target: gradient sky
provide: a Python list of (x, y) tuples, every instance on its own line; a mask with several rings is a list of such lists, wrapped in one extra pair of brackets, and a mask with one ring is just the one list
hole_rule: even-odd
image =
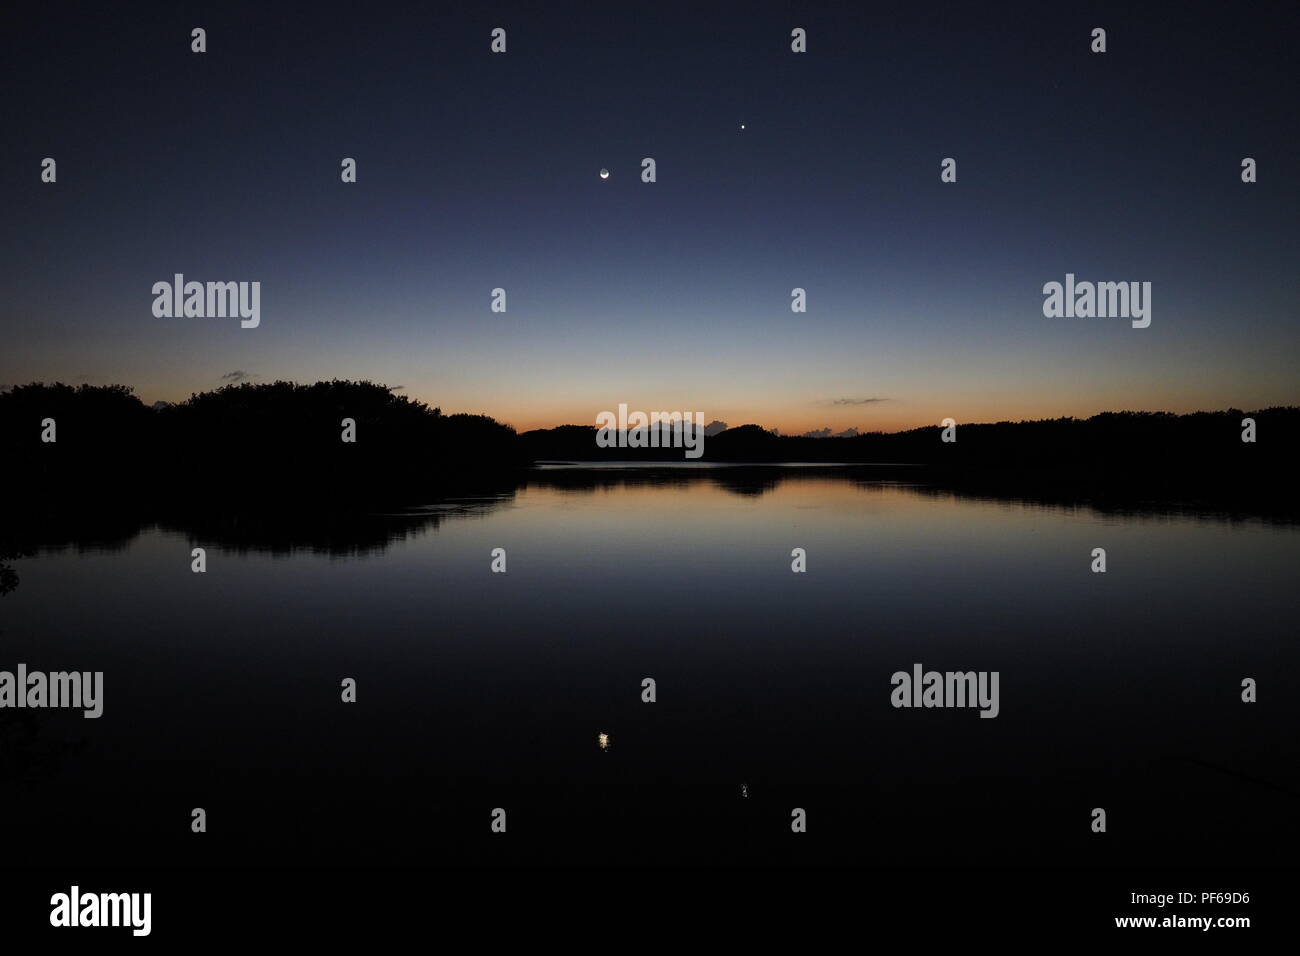
[[(450, 411), (484, 412), (520, 428), (592, 422), (602, 409), (680, 410), (792, 432), (1072, 415), (1124, 408), (1181, 410), (1299, 404), (1297, 137), (1294, 4), (1181, 5), (1136, 12), (1123, 5), (595, 4), (354, 5), (179, 2), (152, 13), (53, 3), (4, 14), (5, 82), (0, 198), (5, 294), (0, 299), (0, 382), (128, 383), (146, 401), (180, 399), (230, 380), (372, 378)], [(1041, 286), (1070, 272), (1082, 279), (1152, 282), (1152, 326), (1139, 331), (1123, 319), (1045, 319)], [(237, 319), (153, 317), (151, 286), (179, 271), (189, 279), (261, 281), (261, 328), (242, 330)], [(191, 27), (208, 29), (208, 53), (189, 53)], [(1092, 27), (1107, 28), (1109, 53), (1088, 52)], [(509, 53), (489, 54), (489, 31), (507, 29)], [(808, 29), (808, 54), (788, 51), (792, 27)], [(957, 158), (958, 183), (939, 182), (940, 159)], [(342, 157), (358, 159), (358, 183), (339, 182)], [(1259, 183), (1240, 182), (1242, 157), (1259, 161)], [(58, 183), (38, 181), (43, 157), (58, 159)], [(639, 182), (643, 156), (657, 159), (658, 183)], [(808, 290), (808, 313), (790, 312), (792, 287)], [(495, 286), (508, 290), (508, 313), (488, 310)]]

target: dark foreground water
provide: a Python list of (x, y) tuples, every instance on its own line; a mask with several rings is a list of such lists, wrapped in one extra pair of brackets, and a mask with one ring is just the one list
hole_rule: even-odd
[[(542, 470), (516, 493), (354, 518), (306, 511), (137, 523), (125, 515), (47, 535), (7, 562), (19, 580), (0, 601), (0, 669), (104, 671), (104, 716), (90, 721), (74, 711), (0, 710), (0, 775), (7, 864), (576, 863), (1146, 864), (1292, 864), (1300, 816), (1299, 530), (1263, 519), (1230, 520), (1153, 507), (1118, 513), (975, 497), (821, 469), (683, 470)], [(926, 670), (999, 671), (999, 716), (981, 720), (976, 709), (894, 709), (890, 676), (920, 663)], [(207, 573), (191, 573), (191, 548), (207, 549)], [(507, 573), (490, 573), (492, 549), (507, 549)], [(207, 810), (208, 833), (191, 833), (192, 808)], [(807, 549), (807, 573), (791, 573), (792, 548)], [(1241, 702), (1241, 681), (1258, 680), (1258, 703)], [(341, 703), (341, 680), (356, 679), (358, 702)], [(1094, 807), (1107, 810), (1107, 833), (1090, 832)], [(1107, 549), (1107, 573), (1089, 571), (1096, 547)], [(806, 810), (807, 833), (790, 832), (793, 808)], [(507, 833), (491, 833), (492, 810), (506, 809)], [(656, 680), (657, 702), (641, 701), (645, 677)]]

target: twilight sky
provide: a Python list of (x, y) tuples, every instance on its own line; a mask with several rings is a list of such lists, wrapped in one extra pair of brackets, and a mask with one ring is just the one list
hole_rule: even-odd
[[(372, 378), (450, 411), (484, 412), (520, 428), (592, 422), (603, 409), (681, 410), (793, 432), (1071, 415), (1125, 408), (1180, 410), (1300, 403), (1296, 29), (1294, 4), (1182, 5), (1137, 12), (1122, 4), (589, 4), (349, 4), (177, 3), (149, 15), (54, 3), (5, 14), (0, 246), (6, 279), (0, 306), (0, 384), (45, 381), (131, 384), (145, 401), (181, 399), (229, 380)], [(1070, 272), (1082, 280), (1152, 282), (1152, 325), (1136, 330), (1123, 318), (1044, 318), (1042, 285)], [(237, 318), (154, 318), (151, 286), (179, 272), (196, 281), (261, 281), (261, 327), (243, 330)], [(340, 183), (341, 158), (357, 158), (358, 183)], [(791, 28), (808, 30), (808, 53), (790, 53)], [(489, 32), (507, 29), (508, 53), (491, 55)], [(192, 27), (207, 29), (208, 53), (190, 53)], [(1088, 51), (1095, 26), (1107, 28), (1108, 53)], [(1241, 183), (1241, 159), (1257, 159), (1259, 182)], [(508, 313), (489, 311), (492, 288), (506, 288)], [(942, 158), (957, 159), (958, 182), (940, 183)], [(57, 159), (58, 183), (40, 182), (40, 161)], [(641, 158), (656, 159), (658, 182), (640, 182)], [(793, 287), (807, 289), (808, 312), (790, 311)]]

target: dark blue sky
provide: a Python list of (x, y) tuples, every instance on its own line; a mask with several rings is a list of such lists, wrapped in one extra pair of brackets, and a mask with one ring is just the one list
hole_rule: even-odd
[[(0, 179), (6, 293), (0, 303), (0, 384), (35, 380), (131, 384), (146, 401), (181, 398), (233, 379), (373, 378), (448, 410), (483, 411), (520, 427), (587, 421), (619, 403), (796, 430), (887, 427), (1142, 408), (1171, 410), (1298, 403), (1299, 318), (1295, 4), (1190, 5), (1131, 11), (1125, 5), (475, 4), (469, 14), (446, 5), (181, 3), (124, 9), (53, 4), (5, 15), (4, 143)], [(189, 279), (261, 281), (261, 326), (242, 330), (237, 319), (153, 317), (151, 286), (180, 272)], [(1135, 330), (1126, 319), (1044, 318), (1042, 286), (1070, 272), (1085, 280), (1152, 282), (1152, 326)], [(340, 183), (342, 157), (358, 159), (358, 183)], [(808, 30), (808, 53), (790, 53), (791, 28)], [(190, 53), (192, 27), (208, 30), (208, 53)], [(489, 32), (508, 30), (508, 53), (491, 55)], [(1090, 31), (1108, 30), (1108, 53), (1090, 54)], [(1240, 182), (1244, 156), (1259, 161), (1259, 183)], [(58, 183), (39, 182), (43, 157), (58, 160)], [(940, 183), (940, 160), (957, 159), (958, 183)], [(807, 289), (808, 313), (791, 313), (790, 290)], [(489, 311), (492, 288), (506, 288), (508, 313)], [(658, 182), (640, 183), (640, 160), (656, 159)]]

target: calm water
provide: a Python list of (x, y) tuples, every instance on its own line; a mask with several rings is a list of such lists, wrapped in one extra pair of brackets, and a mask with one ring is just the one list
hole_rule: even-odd
[[(310, 863), (833, 862), (874, 864), (1290, 862), (1297, 846), (1300, 532), (1292, 525), (1154, 513), (1123, 514), (984, 499), (813, 469), (540, 472), (514, 494), (352, 519), (317, 514), (134, 524), (56, 536), (11, 561), (20, 583), (0, 601), (0, 669), (104, 671), (104, 717), (85, 721), (78, 712), (0, 710), (5, 820), (25, 822), (8, 841), (13, 852), (64, 862)], [(1000, 671), (1000, 716), (982, 720), (975, 709), (893, 709), (890, 676), (919, 662), (927, 669)], [(791, 807), (807, 809), (808, 834), (790, 834)], [(207, 809), (209, 833), (189, 833), (191, 808)], [(1091, 808), (1107, 808), (1108, 833), (1089, 833)], [(492, 808), (507, 809), (508, 835), (489, 833)], [(1259, 680), (1259, 703), (1240, 702), (1242, 677)], [(190, 572), (190, 548), (207, 548), (207, 574)], [(507, 549), (507, 574), (489, 573), (491, 550)], [(1107, 549), (1108, 573), (1090, 573), (1092, 548)], [(790, 573), (793, 547), (807, 549), (808, 573)], [(342, 678), (358, 681), (358, 703), (340, 703)], [(656, 679), (658, 702), (641, 702), (642, 678)]]

